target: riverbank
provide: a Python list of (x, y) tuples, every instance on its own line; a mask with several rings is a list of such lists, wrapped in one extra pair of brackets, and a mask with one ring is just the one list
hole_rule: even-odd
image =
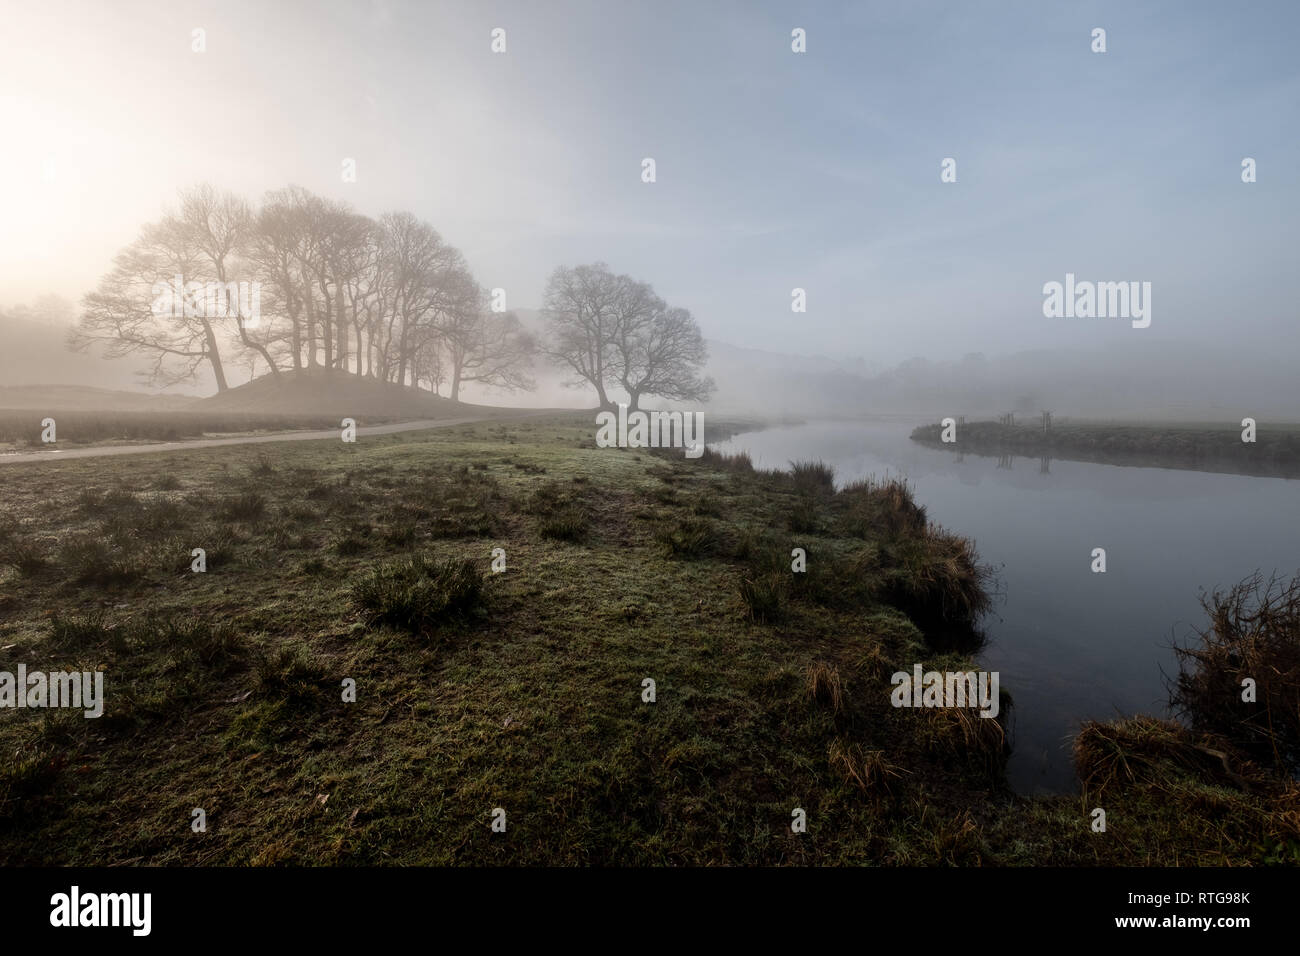
[[(1294, 792), (1220, 746), (1224, 759), (1190, 759), (1178, 727), (1103, 725), (1080, 754), (1088, 785), (1083, 797), (1017, 798), (1005, 784), (1005, 756), (1016, 688), (1002, 684), (997, 717), (966, 707), (893, 707), (894, 673), (978, 671), (978, 623), (988, 584), (970, 541), (933, 527), (906, 487), (893, 481), (835, 485), (827, 467), (807, 463), (789, 472), (756, 471), (746, 458), (596, 448), (589, 416), (560, 416), (337, 441), (303, 442), (16, 466), (8, 472), (0, 531), (0, 670), (104, 670), (104, 717), (32, 709), (5, 714), (0, 740), (0, 861), (9, 864), (1063, 864), (1243, 864), (1276, 861), (1300, 831)], [(1107, 810), (1107, 831), (1092, 830), (1097, 806)], [(207, 832), (193, 832), (193, 809), (203, 808)], [(204, 548), (206, 571), (193, 572), (193, 548)], [(505, 810), (506, 832), (492, 832), (495, 809)]]
[(1300, 478), (1300, 425), (1264, 423), (1256, 427), (1254, 442), (1242, 441), (1243, 427), (1229, 423), (1134, 425), (1107, 423), (1053, 423), (1045, 429), (1039, 419), (1032, 418), (1012, 425), (983, 421), (955, 425), (955, 441), (944, 443), (942, 424), (923, 425), (912, 432), (911, 439), (927, 446), (992, 457), (1012, 456), (1071, 460), (1106, 464), (1187, 469), (1232, 474)]

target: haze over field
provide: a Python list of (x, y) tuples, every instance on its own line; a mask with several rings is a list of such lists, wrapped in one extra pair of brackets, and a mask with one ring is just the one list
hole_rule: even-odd
[[(798, 415), (1055, 407), (1060, 413), (1134, 417), (1293, 416), (1300, 403), (1293, 268), (1298, 185), (1284, 170), (1299, 146), (1293, 116), (1300, 83), (1286, 45), (1299, 14), (1289, 6), (1225, 17), (1211, 4), (1096, 4), (1083, 11), (1032, 4), (823, 8), (792, 13), (781, 4), (663, 5), (601, 9), (581, 4), (281, 4), (112, 4), (56, 2), (7, 12), (0, 42), (0, 125), (21, 148), (0, 150), (4, 227), (0, 234), (1, 385), (77, 384), (130, 389), (139, 360), (102, 363), (66, 352), (50, 329), (73, 316), (15, 316), (51, 293), (77, 304), (142, 227), (176, 206), (179, 191), (204, 181), (258, 203), (266, 192), (292, 182), (371, 217), (407, 209), (459, 249), (483, 289), (500, 288), (527, 325), (556, 266), (605, 261), (693, 314), (710, 346), (714, 409)], [(1119, 318), (1044, 318), (1042, 286), (1065, 277), (1152, 283), (1152, 325), (1142, 330)], [(541, 366), (535, 393), (466, 389), (471, 400), (524, 405), (592, 405)], [(210, 395), (213, 378), (203, 369), (172, 392)], [(1103, 23), (1109, 34), (1104, 56), (1089, 50), (1088, 32)], [(807, 30), (807, 53), (791, 54), (790, 30)], [(1258, 182), (1241, 182), (1242, 157), (1258, 162)], [(940, 163), (955, 158), (957, 182), (940, 183)], [(507, 52), (491, 52), (492, 29), (506, 29)], [(248, 379), (253, 367), (231, 361), (231, 384)], [(807, 312), (791, 312), (792, 289), (806, 290)], [(656, 181), (642, 182), (643, 158), (656, 159)], [(340, 179), (343, 160), (356, 161), (356, 182)], [(193, 52), (192, 30), (204, 30), (204, 52)]]

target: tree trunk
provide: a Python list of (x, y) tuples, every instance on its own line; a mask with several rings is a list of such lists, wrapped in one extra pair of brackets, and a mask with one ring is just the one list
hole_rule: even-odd
[(324, 366), (327, 370), (333, 367), (334, 344), (333, 339), (333, 302), (327, 290), (326, 284), (322, 281), (322, 291), (325, 298), (324, 307), (321, 314), (323, 347), (324, 353)]
[(306, 326), (307, 367), (310, 371), (317, 366), (316, 347), (316, 321), (314, 295), (309, 286), (308, 290)]
[(238, 321), (241, 340), (245, 346), (254, 349), (264, 360), (268, 365), (274, 381), (279, 381), (279, 370), (266, 347), (249, 339), (247, 333), (242, 316)]
[(215, 335), (211, 325), (208, 321), (204, 320), (203, 324), (207, 349), (207, 357), (211, 365), (216, 382), (218, 394), (224, 393), (228, 387)]
[(293, 366), (295, 370), (302, 370), (302, 334), (300, 313), (296, 310), (290, 310), (290, 316), (292, 329), (291, 344), (293, 355)]

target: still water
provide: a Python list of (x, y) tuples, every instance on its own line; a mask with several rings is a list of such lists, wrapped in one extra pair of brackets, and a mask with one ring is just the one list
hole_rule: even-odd
[[(1165, 676), (1177, 673), (1171, 642), (1186, 643), (1206, 620), (1197, 600), (1201, 590), (1225, 589), (1257, 570), (1291, 577), (1300, 567), (1300, 481), (1030, 458), (997, 459), (928, 448), (909, 440), (912, 424), (834, 422), (782, 427), (741, 434), (709, 446), (719, 452), (749, 451), (757, 467), (786, 468), (791, 460), (820, 459), (834, 466), (837, 484), (874, 474), (904, 476), (932, 520), (975, 541), (982, 560), (996, 570), (998, 595), (994, 612), (985, 622), (990, 642), (979, 657), (983, 669), (1000, 671), (1001, 686), (1014, 696), (1010, 781), (1021, 793), (1075, 791), (1069, 746), (1081, 720), (1143, 712), (1167, 716)], [(1106, 549), (1106, 573), (1091, 572), (1093, 548)]]

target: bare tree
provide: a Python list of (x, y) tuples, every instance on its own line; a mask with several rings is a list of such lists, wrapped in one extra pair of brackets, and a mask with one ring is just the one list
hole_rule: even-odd
[(387, 315), (381, 319), (383, 337), (381, 366), (384, 378), (404, 385), (415, 352), (426, 345), (431, 337), (431, 321), (439, 305), (440, 279), (448, 269), (460, 265), (460, 253), (444, 244), (436, 231), (409, 213), (386, 213), (379, 222), (383, 233), (383, 253), (389, 272), (388, 280)]
[(621, 324), (615, 348), (620, 383), (629, 396), (630, 408), (636, 409), (642, 396), (647, 395), (678, 401), (707, 401), (715, 387), (712, 379), (699, 376), (699, 370), (707, 359), (707, 347), (698, 324), (688, 310), (681, 308), (664, 308), (660, 307), (647, 313), (640, 303)]
[[(182, 193), (179, 219), (190, 240), (199, 253), (196, 264), (199, 274), (192, 277), (199, 281), (214, 281), (224, 288), (229, 288), (232, 280), (253, 275), (254, 263), (248, 255), (254, 246), (255, 219), (247, 202), (229, 192), (219, 193), (209, 184), (202, 184)], [(237, 305), (228, 315), (235, 321), (240, 341), (244, 347), (258, 353), (266, 363), (273, 378), (278, 379), (279, 370), (265, 343), (249, 334), (248, 321), (252, 316), (246, 314), (236, 298)], [(245, 282), (256, 281), (260, 283), (260, 279), (244, 278)], [(260, 314), (256, 320), (260, 325)]]
[[(347, 241), (340, 245), (338, 272), (341, 293), (339, 300), (345, 314), (340, 324), (340, 335), (345, 338), (349, 325), (355, 336), (355, 374), (365, 376), (374, 323), (382, 307), (382, 265), (378, 226), (367, 217), (354, 214), (343, 224)], [(340, 367), (346, 369), (346, 344), (339, 362)]]
[(451, 398), (458, 401), (461, 385), (470, 382), (511, 391), (535, 388), (535, 383), (529, 374), (537, 347), (535, 337), (526, 330), (513, 312), (498, 314), (483, 308), (484, 303), (480, 295), (472, 307), (453, 314), (440, 330), (451, 370)]
[(553, 361), (571, 371), (574, 376), (566, 385), (577, 386), (585, 382), (595, 388), (601, 409), (613, 408), (613, 404), (608, 397), (607, 386), (613, 361), (612, 348), (618, 334), (618, 315), (617, 302), (620, 289), (620, 277), (614, 275), (604, 262), (570, 268), (558, 267), (548, 281), (543, 312), (548, 325), (549, 338), (546, 351)]
[(698, 371), (707, 357), (707, 349), (696, 321), (686, 309), (668, 308), (648, 284), (623, 275), (614, 275), (603, 262), (589, 266), (556, 269), (548, 285), (545, 311), (551, 337), (546, 353), (576, 374), (575, 385), (585, 381), (595, 387), (602, 408), (612, 408), (608, 393), (610, 386), (621, 387), (628, 394), (631, 407), (635, 410), (643, 396), (652, 395), (672, 400), (705, 401), (715, 388), (711, 379), (702, 378)]
[(97, 289), (84, 297), (82, 319), (69, 335), (69, 347), (83, 351), (96, 342), (105, 343), (105, 357), (114, 358), (137, 352), (150, 356), (154, 363), (147, 377), (152, 383), (167, 385), (193, 380), (204, 363), (210, 365), (219, 394), (228, 388), (213, 320), (174, 284), (176, 279), (195, 274), (203, 258), (190, 230), (175, 216), (166, 216), (160, 222), (144, 226), (139, 237), (115, 257), (112, 270), (102, 278)]
[(288, 350), (293, 368), (301, 370), (305, 343), (305, 288), (302, 280), (300, 253), (305, 243), (303, 218), (299, 213), (299, 200), (303, 191), (290, 188), (269, 193), (259, 213), (249, 253), (256, 263), (264, 292), (264, 309), (269, 306), (287, 319), (288, 329), (278, 343)]
[(416, 350), (412, 360), (412, 373), (413, 383), (419, 388), (423, 382), (435, 394), (440, 395), (442, 386), (447, 379), (447, 369), (442, 350), (436, 341), (429, 341), (426, 346)]
[[(142, 350), (156, 355), (155, 380), (171, 382), (192, 378), (200, 366), (209, 362), (221, 392), (227, 388), (221, 345), (223, 331), (236, 333), (240, 357), (248, 359), (251, 375), (259, 358), (277, 378), (282, 369), (342, 371), (436, 391), (447, 381), (455, 399), (466, 381), (510, 389), (533, 387), (527, 373), (536, 345), (514, 315), (496, 316), (485, 309), (484, 296), (461, 255), (428, 224), (405, 212), (388, 213), (377, 222), (295, 185), (267, 193), (258, 212), (241, 198), (204, 184), (182, 193), (179, 213), (143, 229), (140, 238), (118, 256), (114, 269), (85, 301), (85, 313), (74, 343), (108, 342), (111, 356)], [(239, 288), (239, 280), (256, 283), (263, 305), (261, 326), (253, 328), (238, 293), (233, 313), (224, 303), (219, 315), (194, 298), (190, 285), (219, 289)], [(159, 284), (182, 299), (186, 308), (158, 310)], [(178, 291), (172, 279), (182, 277)]]

